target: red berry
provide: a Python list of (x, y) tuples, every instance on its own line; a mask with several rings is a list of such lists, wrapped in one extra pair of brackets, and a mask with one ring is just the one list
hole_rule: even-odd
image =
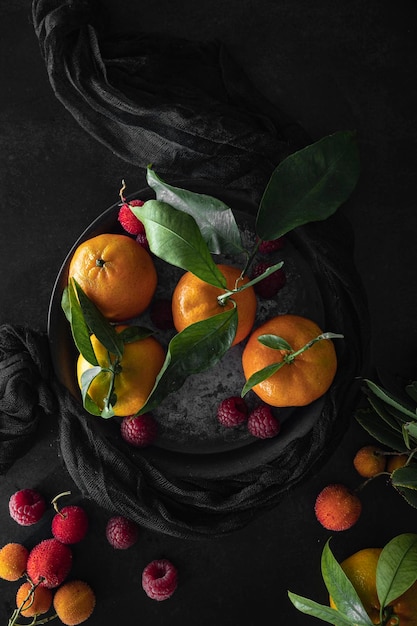
[(118, 216), (118, 220), (126, 232), (133, 235), (137, 235), (141, 233), (145, 233), (145, 230), (143, 224), (134, 214), (129, 207), (129, 203), (132, 206), (142, 206), (145, 202), (135, 199), (137, 200), (132, 200), (127, 203), (122, 204), (119, 210)]
[(72, 553), (70, 548), (56, 539), (52, 538), (44, 540), (38, 544), (30, 551), (27, 563), (27, 573), (31, 581), (35, 584), (40, 583), (40, 585), (50, 588), (58, 587), (65, 579), (69, 573), (72, 565)]
[(154, 300), (151, 306), (150, 313), (151, 321), (158, 329), (165, 330), (174, 328), (171, 299), (160, 298)]
[(274, 252), (283, 248), (285, 244), (285, 239), (283, 236), (273, 240), (262, 240), (259, 245), (258, 249), (261, 254), (270, 254)]
[(254, 436), (263, 439), (275, 437), (280, 432), (280, 422), (273, 416), (271, 408), (267, 405), (261, 405), (250, 413), (247, 426), (250, 433)]
[(317, 519), (324, 528), (334, 531), (342, 531), (350, 528), (358, 521), (362, 509), (362, 505), (358, 496), (345, 486), (341, 484), (331, 484), (324, 488), (317, 497), (315, 504), (315, 514)]
[[(254, 285), (254, 289), (259, 296), (266, 299), (273, 298), (286, 283), (286, 276), (284, 270), (280, 268)], [(264, 273), (271, 265), (267, 263), (259, 263), (253, 267), (251, 278), (253, 279)]]
[(125, 549), (129, 548), (135, 544), (138, 538), (139, 530), (137, 524), (128, 518), (121, 516), (115, 516), (110, 518), (106, 527), (106, 537), (111, 546), (116, 549)]
[(46, 504), (42, 495), (35, 490), (31, 489), (24, 489), (15, 493), (10, 497), (9, 504), (9, 509), (10, 515), (14, 521), (23, 526), (28, 526), (34, 524), (40, 520), (46, 509)]
[(145, 233), (139, 233), (136, 237), (136, 242), (146, 250), (149, 252), (150, 250), (149, 243)]
[(136, 447), (141, 448), (152, 444), (156, 437), (158, 430), (157, 423), (151, 414), (146, 413), (141, 415), (125, 416), (121, 423), (120, 430), (122, 438), (128, 443)]
[(244, 399), (239, 396), (232, 396), (221, 401), (217, 410), (217, 418), (222, 425), (226, 427), (234, 427), (246, 421), (248, 416), (248, 408)]
[(88, 518), (84, 509), (79, 506), (73, 505), (64, 507), (56, 514), (52, 520), (52, 533), (55, 538), (65, 544), (72, 544), (77, 543), (85, 537), (88, 529)]
[(146, 594), (152, 599), (158, 601), (162, 601), (171, 597), (177, 587), (178, 581), (178, 573), (176, 568), (168, 559), (161, 559), (150, 562), (144, 569), (142, 575), (142, 586)]

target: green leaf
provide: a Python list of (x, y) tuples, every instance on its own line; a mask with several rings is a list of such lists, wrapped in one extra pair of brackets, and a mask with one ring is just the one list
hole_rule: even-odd
[(403, 594), (417, 579), (417, 534), (410, 533), (406, 533), (396, 537), (386, 544), (382, 551), (378, 561), (376, 575), (376, 584), (378, 596), (381, 606), (386, 606)]
[(369, 434), (382, 444), (399, 452), (406, 452), (406, 447), (403, 440), (400, 429), (396, 432), (382, 420), (378, 414), (370, 409), (359, 409), (355, 415), (357, 421)]
[(110, 353), (115, 355), (120, 359), (123, 354), (124, 346), (123, 341), (113, 325), (109, 323), (96, 306), (86, 295), (75, 279), (71, 279), (74, 284), (80, 305), (85, 321), (91, 332), (96, 336), (98, 340)]
[(227, 205), (212, 196), (196, 193), (167, 184), (148, 166), (147, 173), (147, 182), (154, 190), (158, 200), (166, 203), (177, 209), (193, 216), (209, 249), (212, 254), (230, 254), (234, 255), (242, 253), (243, 249), (239, 229), (232, 211)]
[(277, 350), (293, 351), (291, 345), (283, 338), (276, 335), (270, 334), (263, 334), (258, 337), (258, 341), (262, 344), (268, 347)]
[(68, 322), (71, 323), (71, 307), (69, 294), (69, 290), (68, 286), (66, 286), (63, 291), (61, 299), (61, 307)]
[(417, 403), (417, 381), (413, 381), (412, 383), (408, 384), (405, 388), (405, 390), (409, 396), (412, 400)]
[(300, 612), (315, 617), (335, 626), (352, 626), (352, 621), (346, 616), (339, 612), (339, 611), (328, 606), (323, 605), (299, 595), (289, 592), (288, 593), (289, 599)]
[(350, 623), (360, 626), (370, 626), (373, 624), (368, 615), (354, 587), (333, 555), (328, 540), (325, 545), (322, 554), (321, 564), (322, 574), (326, 587), (338, 610), (350, 620)]
[(91, 402), (95, 408), (98, 410), (93, 413), (99, 416), (100, 410), (88, 394), (89, 388), (94, 379), (101, 374), (102, 370), (101, 366), (94, 366), (84, 371), (81, 377), (81, 391), (83, 403), (84, 407), (87, 408), (87, 399), (89, 399), (89, 406)]
[(195, 220), (191, 215), (178, 210), (163, 202), (156, 200), (149, 200), (141, 206), (132, 206), (131, 210), (144, 225), (148, 242), (151, 250), (158, 257), (175, 266), (191, 272), (207, 283), (222, 288), (226, 287), (226, 281), (223, 275), (217, 267), (212, 258)]
[(403, 437), (405, 433), (407, 437), (407, 447), (410, 447), (410, 438), (417, 442), (417, 423), (415, 422), (408, 422), (403, 425)]
[[(398, 492), (406, 501), (412, 507), (417, 509), (417, 490), (413, 489), (409, 489), (404, 487), (399, 487), (395, 485), (394, 486)], [(395, 470), (398, 471), (400, 470)]]
[(416, 411), (412, 409), (412, 407), (406, 405), (392, 394), (378, 385), (367, 379), (363, 381), (374, 394), (388, 405), (398, 410), (403, 414), (413, 419), (417, 419)]
[(413, 465), (408, 465), (397, 469), (392, 473), (391, 478), (392, 484), (397, 488), (405, 488), (410, 489), (417, 490), (417, 468), (414, 463)]
[(91, 365), (99, 365), (91, 343), (90, 332), (81, 309), (80, 304), (76, 295), (74, 284), (72, 283), (64, 290), (63, 305), (65, 307), (67, 318), (70, 322), (71, 332), (76, 346), (78, 350)]
[(154, 334), (153, 330), (135, 325), (129, 325), (120, 332), (119, 335), (123, 342), (123, 344), (133, 343), (134, 342), (148, 337)]
[(234, 307), (200, 322), (194, 323), (173, 337), (169, 344), (164, 364), (156, 380), (154, 387), (140, 413), (144, 413), (153, 410), (164, 398), (181, 387), (189, 375), (201, 372), (211, 367), (219, 361), (230, 347), (236, 334), (237, 324), (237, 309)]
[(281, 361), (267, 366), (256, 372), (249, 377), (241, 391), (241, 397), (243, 397), (256, 385), (267, 379), (281, 369), (284, 365), (288, 365), (285, 361)]
[(357, 184), (360, 169), (358, 148), (355, 133), (348, 131), (340, 131), (290, 155), (279, 164), (272, 175), (261, 199), (256, 222), (256, 232), (261, 239), (275, 239), (303, 224), (328, 218), (347, 200)]

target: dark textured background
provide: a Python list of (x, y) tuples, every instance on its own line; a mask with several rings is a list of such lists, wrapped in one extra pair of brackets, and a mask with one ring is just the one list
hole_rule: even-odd
[[(343, 210), (352, 222), (356, 239), (355, 262), (368, 295), (372, 327), (372, 358), (375, 366), (396, 373), (417, 375), (417, 297), (414, 285), (417, 251), (414, 244), (417, 224), (415, 192), (417, 99), (415, 74), (417, 51), (417, 7), (413, 1), (323, 1), (313, 4), (306, 0), (245, 0), (207, 3), (158, 1), (144, 4), (122, 0), (104, 0), (102, 4), (103, 29), (113, 33), (163, 31), (198, 40), (220, 38), (245, 69), (257, 89), (299, 121), (314, 140), (340, 129), (358, 130), (363, 170), (359, 186)], [(350, 464), (355, 449), (369, 438), (354, 424), (326, 466), (288, 496), (283, 504), (231, 537), (196, 544), (162, 537), (146, 531), (132, 553), (113, 553), (103, 540), (104, 515), (92, 508), (92, 530), (86, 546), (77, 548), (77, 572), (97, 588), (98, 606), (90, 625), (122, 622), (133, 616), (143, 624), (228, 625), (255, 626), (275, 614), (275, 622), (306, 626), (315, 621), (297, 612), (287, 601), (286, 589), (327, 601), (319, 570), (320, 553), (329, 534), (314, 521), (313, 505), (316, 494), (326, 483), (341, 480), (355, 486), (359, 481)], [(1, 2), (0, 8), (0, 184), (2, 213), (0, 255), (0, 322), (27, 324), (45, 330), (50, 292), (62, 260), (78, 235), (96, 216), (118, 199), (119, 180), (125, 177), (132, 191), (144, 186), (144, 172), (126, 164), (86, 134), (60, 104), (51, 91), (31, 23), (30, 1)], [(417, 515), (381, 481), (370, 485), (364, 495), (364, 513), (357, 527), (334, 537), (332, 545), (338, 558), (369, 545), (381, 545), (401, 531), (415, 532)], [(1, 542), (35, 540), (32, 531), (19, 528), (7, 517), (7, 497), (14, 491), (36, 482), (50, 497), (68, 488), (68, 480), (45, 463), (45, 451), (55, 448), (54, 424), (44, 424), (42, 442), (1, 481)], [(141, 568), (150, 560), (163, 555), (173, 559), (181, 570), (181, 585), (171, 602), (157, 604), (145, 598), (139, 586)], [(0, 619), (4, 624), (10, 608), (13, 585), (0, 583)], [(48, 520), (37, 533), (47, 532)]]

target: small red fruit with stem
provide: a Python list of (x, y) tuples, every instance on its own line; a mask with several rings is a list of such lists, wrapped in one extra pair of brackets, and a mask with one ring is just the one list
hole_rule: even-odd
[(56, 514), (52, 520), (52, 534), (56, 539), (65, 544), (74, 544), (80, 542), (85, 536), (87, 532), (89, 523), (87, 514), (82, 507), (75, 505), (66, 506), (61, 509), (58, 508), (57, 502), (62, 497), (70, 494), (72, 492), (63, 492), (55, 497), (52, 501)]

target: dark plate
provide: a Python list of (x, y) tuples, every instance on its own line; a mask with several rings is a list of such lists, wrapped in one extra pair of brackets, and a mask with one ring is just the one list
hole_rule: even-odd
[[(216, 407), (223, 398), (239, 394), (244, 382), (241, 364), (242, 343), (231, 349), (218, 365), (206, 372), (190, 377), (181, 389), (167, 398), (154, 413), (159, 423), (158, 441), (151, 447), (140, 452), (154, 463), (182, 475), (222, 476), (234, 474), (273, 460), (289, 443), (307, 433), (320, 415), (324, 402), (323, 398), (304, 408), (273, 409), (282, 425), (280, 435), (273, 439), (259, 440), (250, 436), (244, 426), (233, 429), (223, 428), (216, 419)], [(53, 365), (58, 378), (81, 403), (81, 399), (75, 375), (76, 352), (69, 325), (61, 309), (61, 295), (67, 283), (69, 262), (75, 249), (83, 241), (104, 232), (123, 232), (117, 220), (119, 205), (115, 204), (98, 216), (76, 241), (61, 266), (52, 292), (48, 316), (48, 333)], [(307, 316), (323, 328), (324, 314), (322, 298), (313, 273), (297, 246), (297, 237), (294, 231), (286, 240), (286, 246), (276, 254), (275, 261), (283, 260), (288, 282), (274, 301), (259, 301), (257, 324), (273, 315), (289, 313)], [(206, 183), (179, 181), (176, 185), (190, 190), (215, 196), (232, 208), (244, 239), (253, 239), (255, 207), (244, 195), (233, 191), (220, 190)], [(177, 270), (155, 258), (160, 281), (155, 297), (169, 295), (179, 275)], [(153, 191), (149, 187), (130, 196), (144, 200), (154, 197)], [(261, 402), (252, 392), (246, 397), (252, 406)], [(172, 334), (158, 332), (160, 341), (167, 344)], [(153, 326), (146, 312), (141, 318), (141, 325)], [(101, 418), (86, 416), (94, 421)]]

